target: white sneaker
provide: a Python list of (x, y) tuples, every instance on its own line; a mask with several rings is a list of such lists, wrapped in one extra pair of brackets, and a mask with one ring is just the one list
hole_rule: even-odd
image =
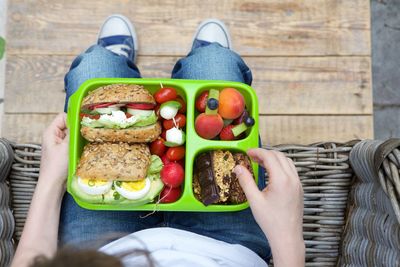
[(225, 48), (232, 49), (231, 38), (227, 28), (223, 22), (217, 19), (207, 19), (202, 22), (198, 27), (193, 39), (192, 50), (200, 47), (208, 45), (212, 43), (218, 43)]
[(134, 26), (132, 24), (129, 19), (121, 15), (115, 14), (108, 17), (103, 24), (99, 32), (97, 44), (102, 46), (116, 54), (127, 57), (135, 63), (138, 49), (137, 37)]

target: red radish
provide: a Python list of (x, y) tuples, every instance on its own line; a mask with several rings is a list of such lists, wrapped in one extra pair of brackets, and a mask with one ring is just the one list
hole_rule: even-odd
[(99, 104), (94, 104), (88, 107), (88, 109), (92, 110), (98, 108), (105, 108), (115, 104), (117, 103), (101, 103)]
[(146, 110), (150, 110), (154, 109), (156, 105), (151, 103), (128, 103), (127, 105), (126, 103), (126, 107), (132, 109)]
[(171, 162), (166, 155), (165, 153), (164, 155), (160, 156), (161, 159), (164, 165), (165, 165)]
[(175, 188), (171, 188), (166, 186), (161, 192), (160, 195), (160, 202), (163, 203), (170, 203), (174, 202), (180, 198), (181, 194), (181, 188), (179, 187)]
[(234, 140), (235, 138), (234, 133), (233, 135), (232, 128), (236, 127), (234, 126), (236, 125), (228, 125), (226, 126), (221, 130), (220, 135), (220, 139), (223, 140)]
[(164, 184), (173, 188), (179, 187), (183, 182), (184, 178), (184, 170), (180, 164), (172, 162), (165, 164), (161, 171), (160, 176), (161, 174), (161, 179)]

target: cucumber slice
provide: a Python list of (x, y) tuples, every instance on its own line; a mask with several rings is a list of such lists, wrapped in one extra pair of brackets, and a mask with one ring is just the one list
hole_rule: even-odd
[(230, 125), (233, 121), (232, 119), (224, 119), (223, 122), (224, 122), (224, 126)]
[(115, 106), (114, 107), (110, 106), (111, 107), (103, 108), (98, 108), (94, 109), (94, 111), (100, 114), (111, 114), (113, 110), (114, 111), (119, 111), (120, 109), (119, 107)]
[(152, 113), (155, 111), (151, 110), (145, 110), (135, 109), (127, 108), (127, 112), (132, 115), (144, 116), (145, 117), (152, 115)]
[(209, 95), (207, 101), (205, 113), (208, 115), (214, 115), (218, 113), (218, 108), (213, 110), (211, 110), (208, 106), (208, 100), (212, 98), (219, 100), (219, 91), (215, 89), (210, 89), (209, 91)]
[(232, 128), (232, 132), (235, 137), (239, 136), (242, 133), (246, 131), (248, 127), (246, 125), (243, 121), (241, 124), (239, 124)]

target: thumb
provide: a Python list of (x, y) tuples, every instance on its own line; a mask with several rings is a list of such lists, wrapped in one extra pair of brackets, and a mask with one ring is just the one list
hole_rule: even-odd
[(234, 168), (234, 171), (243, 190), (250, 204), (258, 202), (257, 199), (260, 195), (260, 191), (256, 184), (254, 179), (250, 172), (249, 173), (248, 169), (240, 165), (239, 165)]
[(70, 133), (69, 129), (67, 127), (64, 131), (65, 135), (65, 138), (64, 136), (63, 142), (68, 144), (69, 143)]

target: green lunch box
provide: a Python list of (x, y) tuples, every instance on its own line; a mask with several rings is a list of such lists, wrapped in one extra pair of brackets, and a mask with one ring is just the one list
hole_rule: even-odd
[[(247, 149), (258, 147), (259, 122), (258, 117), (258, 100), (254, 90), (249, 86), (243, 83), (223, 81), (199, 80), (161, 79), (108, 78), (100, 78), (86, 81), (80, 87), (69, 99), (67, 123), (70, 130), (69, 164), (67, 190), (73, 197), (78, 204), (83, 208), (94, 210), (112, 210), (151, 211), (155, 210), (166, 211), (185, 211), (218, 212), (237, 211), (245, 209), (249, 206), (247, 202), (239, 204), (213, 204), (206, 206), (195, 197), (192, 186), (192, 181), (194, 165), (194, 160), (200, 153), (211, 150), (225, 150), (236, 151), (246, 153)], [(80, 135), (80, 111), (82, 100), (89, 92), (102, 86), (112, 84), (134, 84), (141, 85), (153, 94), (161, 88), (160, 83), (165, 87), (174, 87), (178, 93), (185, 101), (187, 105), (186, 141), (185, 146), (186, 150), (185, 159), (185, 178), (182, 188), (182, 195), (175, 203), (150, 203), (139, 206), (134, 206), (127, 204), (97, 204), (87, 203), (79, 199), (72, 189), (72, 180), (76, 170), (83, 148), (88, 142)], [(235, 88), (244, 96), (247, 109), (252, 117), (255, 119), (255, 125), (247, 130), (245, 139), (230, 141), (208, 140), (204, 139), (197, 135), (194, 126), (195, 119), (198, 114), (195, 108), (195, 100), (202, 92), (211, 88), (221, 90), (227, 87)], [(252, 165), (255, 176), (256, 182), (258, 182), (258, 165), (253, 162)]]

